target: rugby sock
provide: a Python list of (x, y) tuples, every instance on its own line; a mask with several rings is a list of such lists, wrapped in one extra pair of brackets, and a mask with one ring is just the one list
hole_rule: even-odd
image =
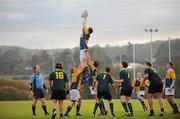
[(49, 113), (47, 111), (46, 105), (42, 105), (42, 108), (45, 114)]
[(124, 102), (122, 102), (122, 106), (123, 106), (125, 112), (128, 113), (128, 111), (127, 104)]
[(131, 114), (132, 116), (133, 114), (133, 108), (131, 103), (128, 103), (128, 107)]
[(65, 114), (65, 115), (69, 115), (67, 114), (71, 111), (72, 107), (68, 106), (66, 111)]
[(57, 110), (55, 109), (53, 109), (52, 112), (53, 113)]
[(152, 108), (150, 111), (150, 114), (154, 114), (154, 110)]
[(112, 116), (114, 113), (114, 108), (113, 103), (109, 103)]
[(177, 104), (174, 104), (173, 106), (174, 112), (179, 112), (178, 109)]
[(63, 114), (61, 112), (60, 114), (60, 119), (64, 118), (63, 117)]
[(164, 112), (164, 108), (161, 108), (161, 112)]
[[(93, 113), (95, 114), (97, 109), (99, 105), (97, 102), (96, 102), (94, 106), (94, 110)], [(100, 110), (101, 112), (101, 108), (99, 106)]]
[(105, 112), (106, 111), (105, 106), (103, 100), (100, 100), (100, 103), (102, 104), (102, 108)]
[(76, 107), (76, 114), (79, 114), (80, 110), (81, 104), (77, 104)]
[(141, 101), (141, 103), (143, 107), (143, 108), (147, 108), (144, 102), (145, 101)]
[(36, 106), (33, 106), (32, 104), (32, 111), (33, 115), (36, 115), (35, 110), (36, 110)]
[(101, 101), (99, 104), (99, 107), (102, 113), (106, 112), (105, 111), (103, 108), (103, 105)]

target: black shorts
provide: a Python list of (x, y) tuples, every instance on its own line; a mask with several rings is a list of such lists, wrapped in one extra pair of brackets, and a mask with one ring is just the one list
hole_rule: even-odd
[(66, 92), (65, 91), (61, 91), (53, 90), (52, 93), (51, 99), (60, 100), (65, 100), (66, 98)]
[(163, 84), (162, 83), (158, 83), (158, 84), (151, 85), (151, 83), (148, 89), (148, 93), (154, 94), (157, 93), (162, 93), (163, 89)]
[(34, 93), (33, 98), (37, 99), (41, 98), (45, 98), (45, 94), (43, 90), (44, 89), (34, 89), (33, 92)]
[(122, 87), (121, 89), (120, 96), (126, 96), (130, 97), (132, 93), (133, 88), (130, 86), (126, 86), (128, 87)]
[(97, 94), (97, 98), (100, 100), (102, 97), (107, 100), (111, 100), (112, 98), (112, 97), (109, 91), (98, 91)]

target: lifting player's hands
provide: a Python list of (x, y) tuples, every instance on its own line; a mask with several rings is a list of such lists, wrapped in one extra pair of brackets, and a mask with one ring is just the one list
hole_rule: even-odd
[(86, 18), (88, 17), (88, 11), (86, 10), (84, 10), (81, 15), (81, 17)]

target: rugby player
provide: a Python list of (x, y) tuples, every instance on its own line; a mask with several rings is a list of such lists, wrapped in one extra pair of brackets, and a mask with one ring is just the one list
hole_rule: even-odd
[[(114, 91), (116, 92), (115, 87), (115, 85), (113, 81), (113, 77), (110, 74), (110, 69), (111, 71), (110, 67), (106, 67), (105, 70), (105, 72), (103, 73), (98, 74), (95, 81), (94, 80), (92, 89), (94, 89), (96, 85), (96, 83), (98, 83), (97, 86), (97, 98), (100, 100), (97, 100), (100, 101), (102, 97), (107, 100), (108, 100), (112, 116), (115, 117), (114, 110), (114, 106), (112, 101), (112, 97), (109, 90), (109, 84), (111, 84)], [(98, 107), (99, 104), (101, 107), (101, 103), (99, 102), (97, 103), (97, 107), (96, 105), (94, 111), (95, 113)]]
[(70, 72), (71, 72), (71, 82), (69, 94), (70, 94), (70, 103), (66, 110), (65, 114), (63, 115), (66, 116), (70, 116), (68, 115), (72, 108), (75, 104), (77, 101), (76, 110), (76, 116), (81, 116), (80, 112), (81, 102), (80, 90), (81, 88), (82, 77), (81, 75), (84, 70), (85, 69), (79, 66), (76, 70), (76, 68), (72, 68)]
[(144, 111), (147, 111), (147, 107), (146, 106), (143, 97), (144, 99), (145, 91), (145, 84), (143, 84), (143, 80), (141, 72), (138, 72), (137, 74), (137, 78), (132, 81), (133, 90), (135, 91), (138, 98), (141, 103), (142, 106)]
[(55, 67), (56, 69), (56, 70), (52, 72), (49, 76), (49, 80), (50, 86), (52, 90), (52, 98), (51, 96), (52, 102), (52, 115), (51, 119), (55, 119), (56, 113), (57, 115), (56, 108), (57, 103), (59, 103), (60, 115), (60, 119), (63, 119), (64, 110), (64, 106), (63, 102), (66, 98), (66, 93), (69, 94), (69, 90), (68, 79), (67, 75), (62, 69), (62, 65), (61, 63), (57, 63)]
[[(93, 115), (94, 116), (95, 116), (98, 105), (100, 109), (100, 112), (102, 112), (98, 115), (104, 115), (104, 112), (102, 111), (105, 111), (105, 115), (107, 115), (107, 110), (106, 112), (105, 106), (103, 100), (99, 100), (97, 97), (97, 88), (96, 87), (92, 88), (92, 86), (95, 79), (96, 81), (97, 74), (98, 76), (97, 68), (99, 64), (99, 62), (98, 61), (94, 61), (93, 66), (95, 67), (90, 66), (92, 65), (88, 63), (89, 68), (90, 72), (89, 71), (88, 81), (89, 87), (91, 94), (96, 101), (94, 108)], [(100, 102), (102, 106), (102, 110), (100, 104), (98, 103)]]
[[(38, 99), (41, 101), (41, 105), (44, 112), (44, 115), (49, 115), (49, 113), (47, 111), (45, 100), (45, 93), (46, 92), (47, 94), (48, 92), (48, 91), (44, 83), (44, 78), (41, 74), (41, 70), (39, 65), (35, 65), (33, 68), (33, 72), (34, 71), (29, 82), (30, 84), (30, 92), (33, 96), (32, 106), (32, 110), (33, 116), (36, 116), (36, 106)], [(45, 89), (45, 92), (44, 92), (44, 88)]]
[(121, 103), (123, 107), (125, 112), (125, 116), (133, 116), (133, 108), (131, 103), (130, 102), (132, 91), (133, 90), (131, 81), (131, 77), (130, 73), (127, 68), (128, 67), (128, 63), (124, 61), (122, 63), (123, 68), (120, 72), (119, 74), (120, 78), (120, 80), (115, 80), (115, 82), (120, 83), (121, 83), (121, 88), (120, 97)]
[(149, 80), (150, 84), (148, 90), (147, 98), (148, 100), (150, 111), (149, 117), (150, 116), (155, 116), (154, 110), (153, 99), (152, 99), (154, 94), (156, 95), (159, 102), (160, 108), (161, 108), (160, 115), (161, 116), (165, 115), (164, 114), (164, 106), (162, 96), (163, 85), (162, 81), (160, 77), (157, 73), (155, 69), (151, 67), (152, 64), (150, 62), (146, 61), (144, 65), (145, 70), (144, 73), (144, 78), (143, 82), (144, 84), (146, 80)]
[(80, 37), (80, 63), (81, 67), (86, 67), (87, 65), (87, 61), (90, 57), (88, 51), (88, 46), (87, 46), (90, 36), (93, 32), (93, 29), (90, 27), (88, 27), (87, 22), (88, 13), (87, 10), (84, 10), (81, 16), (83, 19), (83, 26), (82, 33)]
[(176, 102), (174, 98), (175, 89), (176, 75), (174, 70), (172, 69), (173, 65), (171, 62), (167, 62), (169, 63), (166, 63), (166, 68), (167, 70), (164, 84), (165, 92), (166, 97), (169, 103), (173, 109), (173, 114), (179, 114), (179, 112)]

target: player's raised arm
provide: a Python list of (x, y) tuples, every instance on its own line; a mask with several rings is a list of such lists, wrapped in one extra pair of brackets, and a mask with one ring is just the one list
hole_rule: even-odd
[(85, 9), (81, 15), (82, 19), (83, 17), (83, 22), (82, 26), (85, 27), (87, 24), (88, 11), (86, 10)]

